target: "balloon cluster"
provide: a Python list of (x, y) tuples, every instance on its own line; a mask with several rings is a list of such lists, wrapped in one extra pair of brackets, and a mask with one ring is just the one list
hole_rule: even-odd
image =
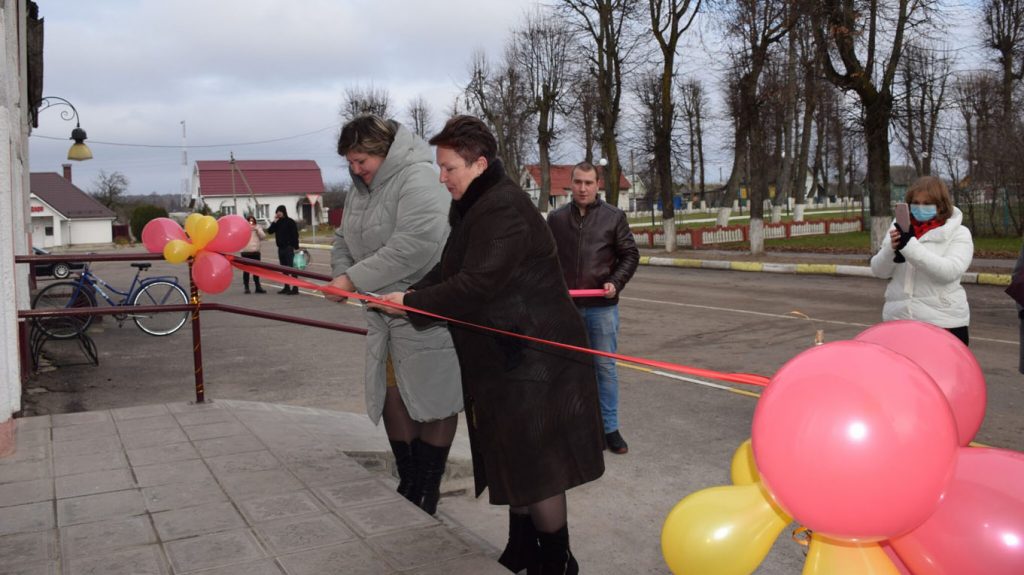
[(981, 368), (966, 346), (944, 329), (911, 320), (878, 324), (849, 341), (834, 342), (809, 349), (787, 362), (773, 377), (755, 409), (751, 439), (741, 445), (732, 459), (732, 486), (713, 487), (689, 495), (675, 506), (664, 523), (661, 542), (664, 558), (675, 574), (748, 575), (756, 570), (783, 529), (794, 519), (812, 532), (803, 574), (1024, 574), (1024, 454), (1009, 450), (967, 447), (982, 423), (987, 398)]
[(217, 219), (207, 215), (192, 213), (186, 218), (184, 230), (177, 222), (168, 218), (156, 218), (147, 223), (143, 230), (142, 237), (143, 245), (152, 253), (162, 253), (165, 259), (172, 263), (182, 263), (193, 257), (192, 276), (198, 289), (213, 294), (222, 292), (230, 286), (232, 278), (232, 265), (220, 252), (234, 252), (243, 249), (251, 237), (251, 229), (247, 220), (240, 215), (227, 215)]

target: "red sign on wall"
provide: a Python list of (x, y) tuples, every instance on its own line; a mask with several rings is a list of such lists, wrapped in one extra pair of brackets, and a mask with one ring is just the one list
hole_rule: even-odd
[(32, 213), (39, 212), (43, 212), (45, 207), (41, 206), (31, 206), (31, 208), (30, 209)]

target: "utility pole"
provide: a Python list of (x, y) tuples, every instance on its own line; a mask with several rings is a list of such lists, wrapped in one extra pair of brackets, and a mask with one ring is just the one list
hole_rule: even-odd
[(188, 163), (187, 152), (186, 123), (184, 119), (180, 122), (182, 130), (181, 171), (181, 188), (180, 192), (182, 205), (194, 205), (195, 201), (189, 188)]

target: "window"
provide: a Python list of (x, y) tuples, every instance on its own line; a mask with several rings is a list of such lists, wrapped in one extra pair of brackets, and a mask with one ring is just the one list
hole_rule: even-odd
[(44, 230), (45, 236), (50, 236), (51, 238), (54, 234), (53, 230), (53, 226), (46, 226)]
[(270, 204), (258, 204), (256, 210), (256, 218), (270, 220)]
[(230, 215), (235, 213), (235, 206), (231, 205), (222, 205), (220, 210), (222, 215)]

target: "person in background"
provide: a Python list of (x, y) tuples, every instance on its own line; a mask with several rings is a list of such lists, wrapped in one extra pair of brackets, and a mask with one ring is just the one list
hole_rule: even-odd
[[(573, 201), (551, 212), (547, 220), (558, 248), (558, 255), (568, 289), (604, 289), (604, 297), (577, 298), (574, 302), (584, 320), (591, 348), (601, 351), (616, 353), (619, 325), (618, 296), (635, 272), (639, 261), (639, 254), (625, 214), (622, 210), (603, 201), (597, 196), (598, 176), (596, 167), (588, 162), (582, 162), (573, 167), (570, 185)], [(606, 446), (615, 454), (627, 454), (628, 446), (620, 432), (618, 417), (619, 389), (615, 359), (595, 355), (595, 361)]]
[[(1019, 360), (1018, 371), (1024, 375), (1024, 307), (1019, 302), (1015, 302), (1019, 323)], [(1021, 275), (1024, 271), (1024, 245), (1022, 245), (1020, 253), (1012, 271), (1013, 283), (1024, 281)]]
[[(332, 286), (348, 291), (378, 292), (404, 290), (424, 276), (439, 260), (449, 229), (446, 215), (451, 200), (437, 181), (428, 144), (399, 123), (368, 114), (354, 119), (343, 126), (336, 151), (347, 160), (353, 186), (347, 197), (342, 223), (335, 234), (332, 252)], [(451, 335), (442, 321), (416, 327), (407, 319), (366, 310), (367, 330), (365, 364), (365, 395), (368, 415), (375, 424), (382, 418), (400, 476), (398, 492), (430, 514), (435, 514), (440, 495), (440, 484), (463, 404), (460, 370)], [(344, 298), (327, 296), (338, 302)]]
[[(449, 323), (461, 367), (477, 497), (487, 488), (492, 505), (509, 505), (509, 540), (498, 562), (510, 570), (548, 575), (580, 572), (569, 546), (566, 490), (599, 478), (604, 471), (602, 426), (593, 360), (586, 354)], [(552, 235), (529, 196), (504, 171), (493, 134), (479, 118), (456, 115), (429, 143), (435, 145), (441, 180), (453, 198), (449, 219), (453, 225), (439, 265), (407, 291), (387, 294), (383, 299), (455, 319), (527, 336), (586, 347), (587, 339), (582, 319), (568, 295)], [(432, 321), (424, 315), (409, 315), (415, 325)], [(406, 314), (396, 308), (382, 308), (389, 313)]]
[[(259, 261), (261, 258), (260, 243), (267, 235), (251, 214), (247, 219), (250, 225), (251, 231), (251, 235), (249, 241), (240, 253), (242, 257)], [(250, 293), (250, 272), (244, 271), (242, 276), (245, 295)], [(252, 275), (255, 288), (255, 293), (260, 294), (267, 292), (261, 287), (261, 281), (259, 275)]]
[[(267, 229), (266, 233), (275, 235), (275, 240), (278, 250), (279, 263), (283, 266), (292, 267), (295, 250), (299, 250), (299, 240), (298, 229), (295, 221), (288, 216), (286, 206), (280, 205), (276, 208), (274, 220)], [(297, 286), (286, 285), (277, 293), (288, 295), (298, 294)]]
[[(889, 241), (884, 241), (869, 263), (875, 277), (890, 279), (886, 289), (882, 316), (884, 321), (910, 319), (929, 323), (946, 329), (968, 346), (970, 315), (966, 292), (959, 281), (973, 259), (973, 240), (969, 229), (962, 225), (962, 212), (954, 206), (947, 187), (938, 177), (924, 176), (915, 181), (907, 191), (904, 201), (909, 204), (911, 216), (911, 230), (902, 230), (895, 222), (889, 231)], [(895, 262), (897, 253), (902, 254), (903, 262)]]

